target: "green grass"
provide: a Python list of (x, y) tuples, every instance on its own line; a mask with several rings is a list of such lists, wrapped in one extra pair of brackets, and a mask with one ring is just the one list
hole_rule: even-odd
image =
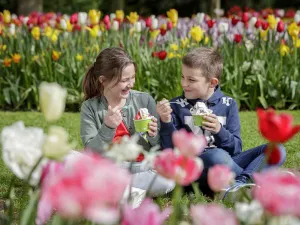
[[(242, 131), (241, 131), (243, 143), (243, 150), (248, 149), (267, 142), (260, 136), (257, 127), (257, 118), (255, 112), (241, 112), (240, 115)], [(0, 112), (0, 131), (3, 127), (20, 120), (24, 121), (26, 126), (33, 126), (42, 127), (46, 131), (49, 126), (44, 119), (41, 113), (35, 112)], [(82, 145), (79, 133), (80, 123), (80, 117), (79, 113), (65, 113), (62, 118), (58, 121), (57, 125), (62, 126), (69, 132), (71, 141), (76, 142), (76, 149), (82, 149)], [(285, 145), (287, 152), (287, 160), (283, 167), (290, 168), (294, 168), (299, 169), (300, 151), (300, 135), (298, 135)], [(12, 175), (11, 171), (6, 166), (2, 160), (0, 160), (0, 199), (3, 198), (8, 188)], [(18, 180), (17, 184), (18, 186), (16, 193), (18, 198), (16, 202), (17, 207), (23, 208), (25, 200), (22, 193), (22, 188), (24, 184), (22, 181)], [(300, 111), (289, 111), (294, 117), (295, 123), (300, 124)], [(166, 201), (162, 199), (161, 201)]]

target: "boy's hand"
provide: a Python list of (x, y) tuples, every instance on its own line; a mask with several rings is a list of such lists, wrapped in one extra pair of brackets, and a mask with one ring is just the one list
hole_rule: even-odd
[(112, 109), (110, 105), (108, 107), (108, 111), (106, 115), (104, 117), (104, 122), (107, 127), (111, 128), (115, 128), (119, 126), (119, 125), (122, 121), (122, 116), (119, 108), (117, 107), (113, 108)]
[(221, 125), (217, 118), (218, 117), (214, 114), (209, 114), (211, 115), (204, 116), (203, 119), (204, 119), (202, 124), (202, 128), (206, 130), (211, 132), (212, 134), (216, 134), (220, 131), (221, 127)]
[(152, 120), (149, 124), (149, 130), (148, 132), (149, 136), (153, 137), (157, 135), (157, 127), (158, 127), (157, 123), (157, 119), (154, 117), (152, 117)]
[(157, 103), (156, 110), (158, 114), (159, 115), (162, 122), (167, 123), (171, 122), (171, 117), (172, 119), (171, 115), (172, 109), (171, 109), (169, 101), (165, 99), (161, 100), (161, 101)]

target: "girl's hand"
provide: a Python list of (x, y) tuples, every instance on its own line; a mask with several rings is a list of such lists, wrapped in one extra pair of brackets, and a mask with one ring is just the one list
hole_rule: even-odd
[(153, 137), (157, 135), (158, 126), (157, 121), (158, 120), (154, 117), (152, 117), (152, 120), (149, 124), (149, 130), (148, 132), (149, 136)]
[(107, 127), (112, 128), (117, 128), (120, 124), (122, 121), (122, 116), (120, 110), (117, 105), (115, 108), (111, 108), (110, 104), (108, 107), (108, 111), (104, 118), (104, 122)]

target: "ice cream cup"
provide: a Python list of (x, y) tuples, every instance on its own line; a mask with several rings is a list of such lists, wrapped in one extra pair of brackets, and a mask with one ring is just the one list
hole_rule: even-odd
[(151, 118), (147, 118), (149, 119), (132, 120), (134, 121), (135, 131), (138, 132), (145, 132), (149, 131), (149, 123), (152, 121)]
[(202, 126), (203, 120), (203, 116), (205, 115), (192, 115), (195, 127), (196, 126)]

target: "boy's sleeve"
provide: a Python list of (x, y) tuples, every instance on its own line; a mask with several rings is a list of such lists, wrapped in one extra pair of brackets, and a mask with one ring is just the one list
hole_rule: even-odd
[(171, 122), (167, 123), (165, 123), (161, 121), (161, 131), (160, 129), (161, 143), (162, 149), (171, 148), (173, 148), (172, 136), (173, 132), (179, 129), (180, 128), (179, 121), (175, 113), (174, 112), (174, 108), (172, 114), (171, 112), (172, 118)]
[(104, 123), (102, 124), (101, 125), (100, 129), (97, 129), (95, 120), (94, 113), (88, 106), (87, 104), (83, 103), (81, 108), (80, 123), (80, 133), (83, 144), (85, 147), (98, 152), (102, 152), (104, 146), (111, 143), (115, 135), (116, 129), (111, 128), (107, 127)]
[(156, 136), (152, 137), (147, 134), (147, 139), (149, 142), (151, 146), (155, 146), (160, 144), (160, 137), (159, 133), (160, 127), (160, 120), (158, 115), (156, 111), (156, 105), (155, 100), (151, 97), (153, 96), (148, 95), (149, 97), (149, 99), (147, 107), (149, 111), (149, 113), (153, 116), (157, 118), (158, 131)]
[(231, 108), (230, 109), (227, 118), (226, 124), (226, 128), (225, 129), (222, 125), (219, 133), (215, 134), (214, 136), (216, 145), (221, 148), (225, 150), (231, 155), (235, 155), (241, 152), (242, 150), (242, 141), (240, 135), (240, 121), (239, 117), (237, 104), (235, 100), (232, 100)]

